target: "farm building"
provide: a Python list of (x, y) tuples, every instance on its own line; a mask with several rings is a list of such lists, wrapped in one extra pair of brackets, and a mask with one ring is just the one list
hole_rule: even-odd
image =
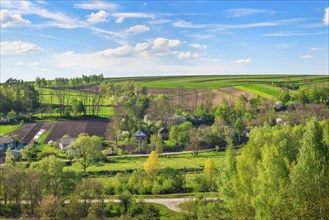
[(137, 142), (140, 146), (141, 143), (148, 143), (148, 132), (144, 129), (142, 128), (140, 129), (133, 134), (134, 137), (135, 135), (136, 139), (136, 144)]
[(169, 138), (169, 133), (168, 129), (161, 127), (163, 128), (159, 128), (157, 133), (159, 134), (157, 135), (161, 135), (163, 140), (168, 140)]
[(60, 149), (66, 151), (69, 145), (75, 141), (76, 139), (77, 138), (67, 137), (63, 137), (65, 138), (61, 138), (59, 142), (59, 145)]
[(4, 151), (5, 152), (9, 146), (12, 150), (13, 149), (16, 147), (16, 142), (13, 138), (12, 136), (0, 136), (0, 151)]

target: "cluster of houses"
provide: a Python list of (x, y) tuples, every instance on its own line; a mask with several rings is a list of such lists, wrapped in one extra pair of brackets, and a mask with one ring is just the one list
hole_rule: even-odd
[[(20, 152), (21, 148), (22, 150), (26, 144), (18, 142), (18, 141), (13, 138), (15, 137), (9, 136), (0, 136), (0, 164), (4, 163), (7, 149), (9, 148), (12, 150), (13, 154), (16, 158), (21, 156)], [(149, 132), (142, 128), (141, 128), (132, 135), (137, 138), (136, 139), (136, 144), (140, 145), (149, 143), (149, 140), (150, 136)], [(68, 147), (72, 143), (78, 138), (75, 137), (71, 137), (67, 136), (62, 138), (59, 141), (59, 148), (62, 150), (67, 152), (67, 154), (70, 154)], [(169, 132), (168, 129), (164, 128), (160, 128), (157, 132), (158, 135), (161, 135), (163, 140), (168, 140), (169, 136)], [(50, 142), (54, 143), (51, 141), (48, 143), (51, 144)]]

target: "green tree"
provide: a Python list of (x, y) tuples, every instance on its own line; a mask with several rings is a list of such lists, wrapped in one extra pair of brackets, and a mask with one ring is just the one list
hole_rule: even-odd
[(62, 192), (63, 184), (67, 184), (65, 182), (63, 169), (64, 167), (64, 163), (59, 159), (52, 155), (53, 156), (46, 157), (41, 160), (41, 161), (34, 163), (31, 164), (31, 168), (36, 170), (42, 173), (45, 185), (45, 189), (46, 193), (49, 193), (55, 196), (59, 196)]
[(224, 159), (219, 174), (218, 182), (218, 187), (219, 197), (222, 198), (225, 212), (224, 213), (225, 218), (229, 219), (233, 218), (233, 214), (232, 212), (235, 205), (234, 201), (235, 195), (236, 197), (235, 192), (233, 187), (234, 179), (236, 175), (237, 171), (236, 164), (236, 158), (233, 146), (232, 144), (229, 144), (226, 150)]
[(20, 150), (22, 157), (22, 159), (28, 161), (30, 163), (31, 163), (33, 155), (33, 147), (30, 145), (28, 145), (24, 147), (25, 148)]
[(86, 216), (89, 214), (93, 200), (98, 200), (98, 201), (103, 203), (103, 185), (99, 182), (91, 179), (87, 179), (80, 184), (79, 184), (76, 190), (76, 193), (82, 202), (83, 207), (81, 208), (83, 209), (82, 216)]
[(14, 166), (15, 164), (15, 158), (10, 147), (8, 147), (6, 152), (5, 163), (6, 166)]
[(293, 193), (293, 200), (295, 215), (300, 218), (309, 219), (315, 218), (316, 219), (324, 219), (329, 216), (328, 196), (324, 196), (329, 194), (329, 159), (328, 148), (323, 143), (323, 132), (321, 127), (315, 118), (312, 118), (306, 125), (306, 130), (303, 137), (303, 142), (297, 159), (297, 163), (292, 172), (291, 177), (291, 189)]
[(101, 148), (100, 150), (101, 144), (101, 138), (96, 136), (79, 136), (69, 147), (70, 152), (74, 158), (75, 161), (83, 167), (84, 172), (86, 172), (87, 168), (92, 164), (101, 156)]

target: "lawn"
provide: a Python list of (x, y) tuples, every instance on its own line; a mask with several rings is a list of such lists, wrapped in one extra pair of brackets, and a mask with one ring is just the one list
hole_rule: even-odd
[(0, 135), (7, 135), (12, 132), (16, 129), (20, 127), (22, 124), (19, 124), (15, 125), (0, 125)]
[[(215, 163), (216, 168), (220, 167), (221, 160), (224, 156), (224, 152), (206, 152), (198, 154), (200, 156), (195, 157), (190, 154), (185, 154), (165, 156), (159, 158), (160, 163), (162, 168), (170, 167), (175, 169), (194, 168), (203, 168), (204, 164), (207, 159), (212, 159)], [(143, 169), (143, 165), (146, 159), (147, 158), (140, 158), (136, 157), (132, 158), (127, 157), (125, 158), (113, 158), (109, 157), (111, 162), (107, 163), (104, 163), (96, 165), (91, 166), (86, 170), (93, 172), (97, 171), (116, 170), (122, 171), (126, 170), (139, 169)], [(79, 167), (72, 165), (74, 166), (65, 167), (65, 170), (83, 170)]]

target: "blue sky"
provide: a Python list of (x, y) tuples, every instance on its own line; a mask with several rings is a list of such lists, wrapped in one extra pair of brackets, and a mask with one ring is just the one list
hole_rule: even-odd
[(81, 1), (23, 1), (11, 1), (1, 0), (1, 83), (10, 77), (33, 81), (38, 76), (52, 79), (56, 77), (75, 77), (84, 74), (98, 74), (103, 73), (105, 77), (156, 75), (243, 74), (328, 74), (329, 69), (328, 44), (329, 14), (328, 1), (167, 1), (99, 1), (95, 0)]

